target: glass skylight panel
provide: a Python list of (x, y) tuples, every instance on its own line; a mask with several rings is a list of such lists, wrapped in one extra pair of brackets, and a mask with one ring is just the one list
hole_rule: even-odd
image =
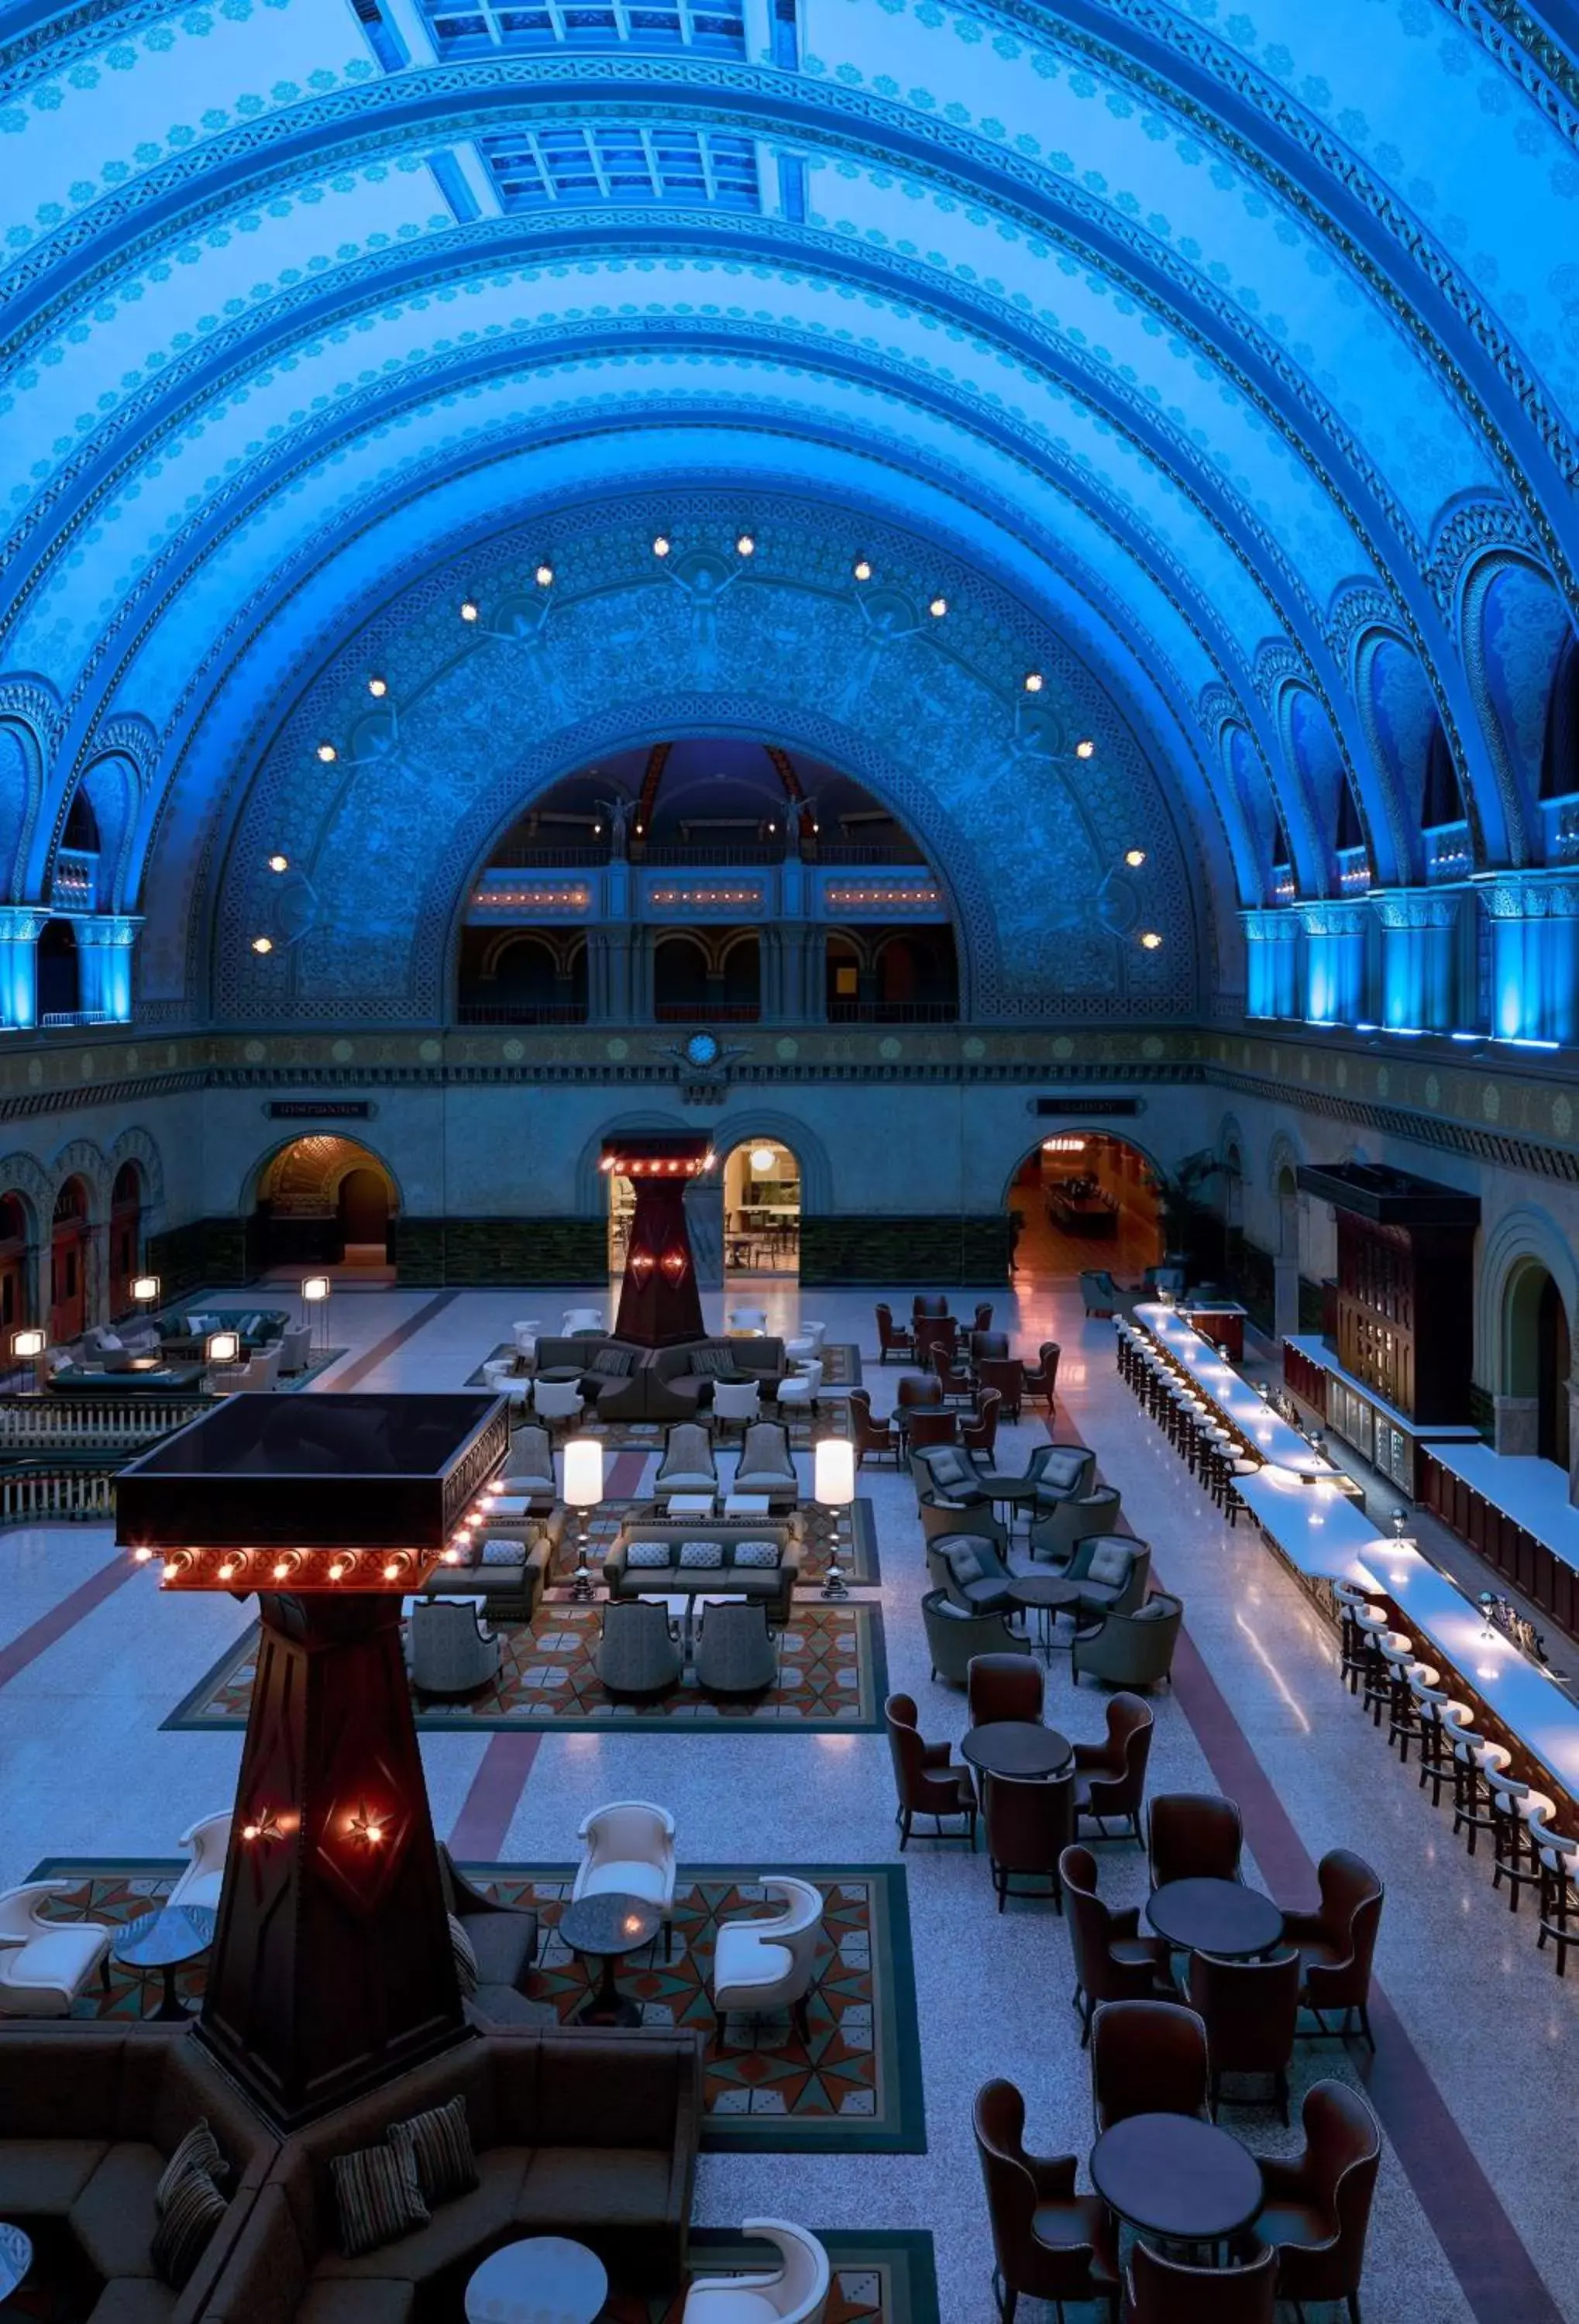
[(669, 203), (751, 211), (761, 208), (755, 148), (750, 138), (724, 133), (705, 133), (669, 124), (620, 124), (536, 128), (492, 134), (478, 141), (504, 208), (520, 210), (607, 202), (621, 205)]
[(524, 5), (506, 5), (506, 0), (419, 0), (440, 58), (483, 53), (492, 49), (571, 45), (688, 48), (703, 53), (744, 56), (745, 49), (742, 0), (642, 0), (642, 5), (627, 5), (625, 0), (605, 0), (605, 5), (562, 5), (562, 0), (524, 0)]

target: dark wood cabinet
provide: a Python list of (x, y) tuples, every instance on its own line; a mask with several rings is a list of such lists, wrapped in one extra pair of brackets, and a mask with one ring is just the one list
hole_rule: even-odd
[(1341, 1367), (1405, 1417), (1425, 1424), (1468, 1420), (1473, 1350), (1473, 1239), (1481, 1212), (1478, 1197), (1402, 1173), (1364, 1164), (1299, 1168), (1298, 1185), (1333, 1204), (1337, 1215), (1336, 1355)]

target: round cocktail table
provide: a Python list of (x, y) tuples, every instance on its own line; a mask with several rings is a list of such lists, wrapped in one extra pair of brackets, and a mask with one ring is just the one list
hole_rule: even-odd
[(641, 2004), (620, 1995), (614, 1978), (618, 1960), (651, 1942), (662, 1926), (662, 1916), (654, 1905), (633, 1895), (610, 1892), (584, 1897), (567, 1907), (559, 1923), (559, 1932), (571, 1950), (586, 1958), (601, 1960), (601, 1975), (596, 1987), (574, 2014), (577, 2023), (637, 2027), (642, 2021)]
[(568, 2237), (542, 2236), (512, 2242), (492, 2254), (471, 2276), (464, 2294), (466, 2324), (594, 2324), (607, 2300), (608, 2283), (605, 2269), (594, 2253)]
[(1039, 1618), (1039, 1633), (1050, 1655), (1054, 1637), (1053, 1617), (1057, 1611), (1076, 1607), (1083, 1585), (1057, 1574), (1035, 1572), (1013, 1576), (1007, 1594), (1011, 1602), (1028, 1611), (1034, 1611)]
[(1147, 1905), (1147, 1915), (1156, 1932), (1176, 1946), (1228, 1960), (1251, 1959), (1272, 1950), (1283, 1936), (1284, 1912), (1268, 1896), (1238, 1882), (1213, 1877), (1192, 1877), (1166, 1883), (1153, 1893)]
[(559, 1366), (541, 1370), (535, 1374), (536, 1379), (549, 1384), (565, 1385), (579, 1382), (583, 1375), (583, 1368), (575, 1366)]
[(1061, 1772), (1072, 1759), (1073, 1748), (1067, 1738), (1057, 1731), (1033, 1721), (993, 1721), (970, 1729), (961, 1742), (962, 1757), (983, 1772), (1011, 1778), (1049, 1777)]
[(31, 2267), (33, 2255), (31, 2239), (22, 2228), (9, 2223), (0, 2222), (0, 2300), (5, 2299), (21, 2286)]
[(212, 1945), (217, 1920), (215, 1910), (196, 1906), (164, 1906), (148, 1913), (127, 1925), (112, 1947), (115, 1958), (128, 1968), (162, 1970), (164, 1995), (154, 2016), (157, 2021), (183, 2020), (191, 2015), (176, 1993), (175, 1971), (200, 1956)]
[(1142, 2114), (1127, 2118), (1104, 2133), (1090, 2153), (1093, 2185), (1110, 2208), (1139, 2232), (1184, 2245), (1214, 2245), (1237, 2233), (1255, 2218), (1263, 2202), (1260, 2172), (1253, 2157), (1234, 2135), (1196, 2117), (1169, 2114)]

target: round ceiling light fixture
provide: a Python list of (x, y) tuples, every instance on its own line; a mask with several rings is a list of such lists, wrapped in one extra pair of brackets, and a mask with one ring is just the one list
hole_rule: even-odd
[(652, 540), (652, 554), (660, 558), (667, 557), (670, 551), (671, 543), (667, 536), (660, 534)]
[(857, 582), (866, 582), (872, 578), (873, 569), (871, 562), (864, 557), (856, 560), (853, 567), (854, 576)]
[(1089, 739), (1082, 739), (1076, 744), (1076, 755), (1079, 760), (1087, 761), (1094, 757), (1095, 750), (1094, 742)]
[(749, 1159), (753, 1175), (760, 1177), (768, 1176), (776, 1167), (778, 1157), (774, 1148), (760, 1145), (751, 1148)]
[(461, 602), (459, 610), (461, 620), (469, 622), (476, 622), (479, 617), (479, 606), (475, 600), (468, 598)]
[(537, 566), (534, 577), (538, 586), (546, 588), (551, 586), (555, 577), (554, 567), (545, 561)]
[(381, 699), (384, 697), (388, 690), (387, 680), (381, 676), (371, 676), (367, 681), (368, 691), (374, 698)]
[(327, 764), (334, 762), (337, 757), (337, 748), (331, 742), (325, 741), (319, 743), (316, 749), (316, 756), (320, 762)]
[(1142, 934), (1140, 939), (1142, 948), (1153, 952), (1161, 947), (1163, 941), (1162, 936), (1155, 930), (1148, 930)]
[(747, 532), (743, 532), (737, 539), (735, 544), (737, 554), (743, 558), (748, 558), (754, 554), (756, 545), (753, 536)]
[(1147, 860), (1145, 850), (1138, 847), (1132, 847), (1125, 852), (1123, 859), (1125, 864), (1131, 869), (1140, 869)]
[(1033, 670), (1026, 674), (1023, 679), (1024, 691), (1032, 694), (1039, 693), (1043, 688), (1045, 681), (1042, 673)]
[(945, 616), (948, 610), (947, 600), (940, 595), (931, 600), (928, 606), (928, 613), (934, 618), (939, 619)]
[(268, 955), (273, 949), (272, 940), (266, 936), (259, 936), (253, 939), (251, 947), (255, 954), (261, 956)]
[(269, 856), (267, 860), (268, 868), (272, 872), (278, 874), (285, 872), (289, 868), (289, 859), (282, 853), (276, 852)]

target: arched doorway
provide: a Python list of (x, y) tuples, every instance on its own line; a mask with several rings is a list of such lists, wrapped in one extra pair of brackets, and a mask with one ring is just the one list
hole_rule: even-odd
[(802, 1177), (798, 1158), (787, 1144), (765, 1136), (736, 1144), (723, 1157), (725, 1275), (795, 1275), (799, 1273)]
[(132, 1281), (141, 1271), (143, 1185), (141, 1168), (134, 1160), (127, 1160), (118, 1168), (112, 1190), (109, 1249), (109, 1315), (115, 1319), (128, 1313), (134, 1305), (131, 1289)]
[(1154, 1167), (1139, 1148), (1108, 1133), (1073, 1130), (1048, 1133), (1034, 1147), (1015, 1173), (1009, 1193), (1009, 1209), (1017, 1224), (1013, 1265), (1016, 1277), (1070, 1278), (1087, 1269), (1107, 1268), (1122, 1280), (1136, 1280), (1162, 1257), (1162, 1231)]
[(88, 1322), (88, 1191), (82, 1178), (74, 1176), (65, 1181), (56, 1195), (51, 1229), (51, 1277), (50, 1337), (58, 1344), (78, 1338)]
[(31, 1214), (23, 1196), (9, 1193), (0, 1195), (0, 1333), (32, 1322), (32, 1301), (30, 1277)]
[(308, 1135), (295, 1140), (270, 1158), (258, 1176), (255, 1210), (249, 1225), (249, 1268), (254, 1275), (294, 1271), (303, 1267), (332, 1267), (344, 1275), (376, 1281), (392, 1280), (390, 1250), (391, 1222), (399, 1206), (398, 1191), (388, 1170), (375, 1155), (354, 1139), (337, 1135)]
[(76, 936), (70, 921), (54, 918), (47, 922), (36, 941), (37, 1007), (41, 1025), (69, 1023), (80, 1015), (82, 1007), (79, 963)]
[(1569, 1381), (1572, 1367), (1570, 1323), (1558, 1286), (1546, 1268), (1533, 1259), (1516, 1272), (1508, 1287), (1505, 1331), (1505, 1393), (1535, 1406), (1534, 1450), (1537, 1456), (1568, 1470), (1570, 1459)]

